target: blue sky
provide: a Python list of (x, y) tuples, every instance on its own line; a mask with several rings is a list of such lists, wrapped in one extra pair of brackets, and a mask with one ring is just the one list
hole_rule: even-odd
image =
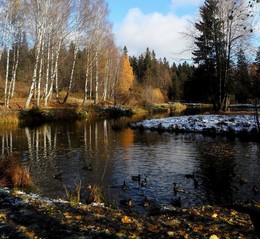
[[(147, 47), (155, 51), (157, 58), (161, 57), (161, 58), (165, 57), (170, 61), (182, 61), (191, 59), (192, 55), (192, 43), (184, 36), (183, 32), (188, 32), (192, 22), (196, 21), (198, 16), (199, 8), (204, 2), (204, 0), (105, 0), (108, 4), (110, 12), (109, 18), (113, 25), (113, 31), (117, 45), (122, 48), (126, 45), (129, 55), (139, 56), (140, 54), (144, 53)], [(260, 45), (260, 40), (257, 41)]]
[(145, 51), (147, 47), (155, 51), (157, 57), (166, 57), (169, 61), (176, 60), (183, 60), (191, 58), (191, 51), (184, 51), (190, 48), (188, 41), (184, 39), (182, 32), (186, 31), (190, 21), (194, 19), (199, 10), (199, 6), (205, 1), (201, 0), (106, 0), (108, 4), (110, 12), (110, 19), (113, 24), (113, 30), (115, 37), (118, 46), (122, 47), (126, 46), (128, 50), (129, 55), (139, 55)]

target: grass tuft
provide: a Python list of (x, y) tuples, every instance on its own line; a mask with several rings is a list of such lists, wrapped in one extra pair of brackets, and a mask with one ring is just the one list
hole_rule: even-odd
[(29, 170), (29, 168), (21, 164), (18, 160), (11, 156), (7, 157), (9, 158), (0, 161), (0, 172), (2, 176), (0, 182), (0, 186), (3, 187), (7, 186), (10, 187), (16, 187), (21, 188), (30, 187), (33, 185)]

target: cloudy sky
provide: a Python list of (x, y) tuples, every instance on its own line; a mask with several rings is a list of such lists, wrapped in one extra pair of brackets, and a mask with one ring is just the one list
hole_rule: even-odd
[(186, 32), (190, 25), (190, 22), (194, 22), (197, 18), (200, 6), (203, 4), (204, 0), (106, 0), (110, 10), (110, 19), (113, 24), (113, 31), (115, 35), (116, 42), (119, 47), (127, 47), (129, 55), (134, 55), (138, 56), (142, 53), (144, 53), (147, 47), (155, 51), (157, 58), (161, 57), (161, 58), (165, 57), (170, 61), (178, 61), (191, 59), (190, 45), (187, 39), (183, 36), (183, 32)]
[(145, 51), (147, 47), (155, 51), (157, 58), (161, 57), (165, 57), (170, 61), (174, 60), (174, 61), (191, 58), (191, 54), (190, 51), (185, 51), (190, 48), (188, 42), (182, 33), (186, 31), (190, 21), (194, 21), (194, 19), (198, 13), (199, 7), (203, 2), (203, 0), (107, 0), (110, 11), (110, 19), (113, 24), (113, 30), (115, 37), (118, 46), (122, 47), (126, 46), (128, 50), (129, 55), (139, 55)]

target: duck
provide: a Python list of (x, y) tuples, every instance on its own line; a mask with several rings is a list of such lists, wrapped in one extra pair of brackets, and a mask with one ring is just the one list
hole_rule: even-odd
[(150, 204), (146, 196), (145, 197), (142, 203), (142, 206), (146, 208), (146, 206), (147, 208)]
[(126, 191), (127, 190), (127, 186), (125, 181), (123, 181), (123, 185), (121, 187), (123, 191)]
[(141, 179), (141, 175), (139, 173), (137, 176), (133, 176), (131, 177), (133, 181), (138, 181), (139, 183)]
[(193, 180), (194, 184), (194, 188), (197, 189), (198, 187), (198, 181), (195, 177)]
[(171, 199), (171, 205), (175, 207), (181, 207), (181, 198), (179, 197), (176, 199)]
[(63, 176), (62, 173), (57, 174), (53, 175), (53, 178), (61, 181), (63, 180)]
[(132, 205), (132, 199), (131, 198), (129, 199), (124, 199), (120, 200), (120, 203), (121, 205), (131, 207)]
[(194, 179), (195, 175), (194, 171), (192, 174), (186, 174), (184, 175), (186, 179)]
[(248, 183), (248, 179), (247, 179), (243, 177), (241, 179), (240, 177), (239, 183), (240, 185), (244, 185), (244, 184)]
[(175, 194), (180, 193), (185, 193), (185, 190), (181, 188), (177, 188), (176, 185), (175, 181), (173, 184), (174, 185), (173, 189)]
[(146, 178), (141, 182), (141, 187), (146, 187), (148, 182)]
[(255, 196), (259, 191), (259, 190), (257, 186), (255, 184), (252, 189), (252, 190)]
[(82, 169), (90, 171), (92, 171), (92, 164), (91, 164), (84, 166)]

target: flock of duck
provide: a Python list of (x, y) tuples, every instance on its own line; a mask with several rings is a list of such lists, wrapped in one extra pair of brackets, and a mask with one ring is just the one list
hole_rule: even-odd
[[(179, 196), (178, 195), (182, 193), (185, 193), (185, 190), (182, 188), (178, 187), (176, 183), (174, 181), (173, 186), (173, 191), (175, 198), (173, 198), (170, 200), (170, 204), (175, 207), (181, 207), (182, 203), (181, 202), (181, 197)], [(140, 187), (147, 187), (148, 185), (148, 181), (146, 177), (142, 178), (140, 174), (139, 174), (135, 176), (131, 176), (132, 181), (133, 181), (137, 182)], [(197, 189), (198, 187), (198, 181), (194, 173), (192, 174), (186, 174), (184, 175), (186, 179), (190, 179), (193, 180), (194, 184), (194, 188)], [(127, 199), (120, 200), (120, 204), (126, 206), (130, 207), (133, 206), (133, 202), (131, 198)], [(141, 204), (143, 207), (147, 207), (150, 206), (151, 202), (148, 200), (147, 196), (143, 195), (145, 197), (144, 198)], [(123, 191), (125, 191), (129, 188), (128, 187), (125, 180), (123, 183), (121, 187)]]
[[(175, 197), (171, 199), (170, 200), (170, 204), (175, 207), (181, 207), (182, 205), (180, 194), (185, 193), (185, 189), (178, 187), (176, 183), (174, 181), (173, 184), (173, 192)], [(140, 174), (136, 176), (132, 176), (132, 180), (138, 182), (139, 186), (142, 187), (146, 187), (148, 186), (148, 182), (147, 178), (142, 179), (141, 175)], [(194, 172), (191, 174), (185, 174), (184, 177), (188, 180), (192, 180), (193, 182), (194, 187), (195, 191), (199, 186), (199, 182)], [(131, 198), (127, 199), (120, 200), (120, 204), (126, 206), (130, 207), (133, 206), (133, 202)], [(143, 208), (144, 207), (148, 207), (150, 204), (149, 200), (148, 200), (147, 196), (144, 195), (144, 199), (142, 203)], [(245, 178), (241, 178), (238, 183), (241, 186), (248, 183), (248, 180)], [(259, 192), (259, 188), (255, 185), (253, 185), (252, 190), (252, 191), (256, 196)], [(123, 183), (121, 187), (123, 191), (127, 191), (128, 187), (125, 180)]]
[[(175, 198), (170, 199), (170, 204), (175, 207), (181, 207), (182, 205), (181, 198), (179, 194), (185, 193), (185, 189), (178, 187), (176, 183), (174, 181), (173, 183), (173, 191)], [(148, 185), (148, 181), (146, 177), (143, 178), (139, 173), (138, 175), (132, 176), (131, 177), (132, 181), (133, 181), (137, 182), (140, 187), (147, 187)], [(191, 174), (185, 174), (184, 177), (188, 180), (193, 180), (194, 189), (198, 189), (199, 183), (197, 177), (196, 177), (194, 172)], [(129, 199), (124, 199), (120, 200), (120, 204), (129, 207), (133, 206), (133, 202), (131, 198), (127, 198)], [(144, 198), (141, 204), (144, 208), (150, 206), (151, 202), (143, 193)], [(242, 177), (243, 178), (240, 178), (238, 183), (241, 186), (248, 183), (248, 181), (246, 178)], [(124, 179), (122, 186), (121, 184), (121, 189), (126, 192), (129, 188)], [(53, 175), (53, 178), (62, 181), (63, 177), (62, 173), (57, 174)], [(259, 189), (255, 184), (252, 188), (252, 192), (256, 195), (259, 193)], [(82, 169), (85, 170), (92, 171), (92, 164), (87, 164), (89, 165), (85, 165)]]

